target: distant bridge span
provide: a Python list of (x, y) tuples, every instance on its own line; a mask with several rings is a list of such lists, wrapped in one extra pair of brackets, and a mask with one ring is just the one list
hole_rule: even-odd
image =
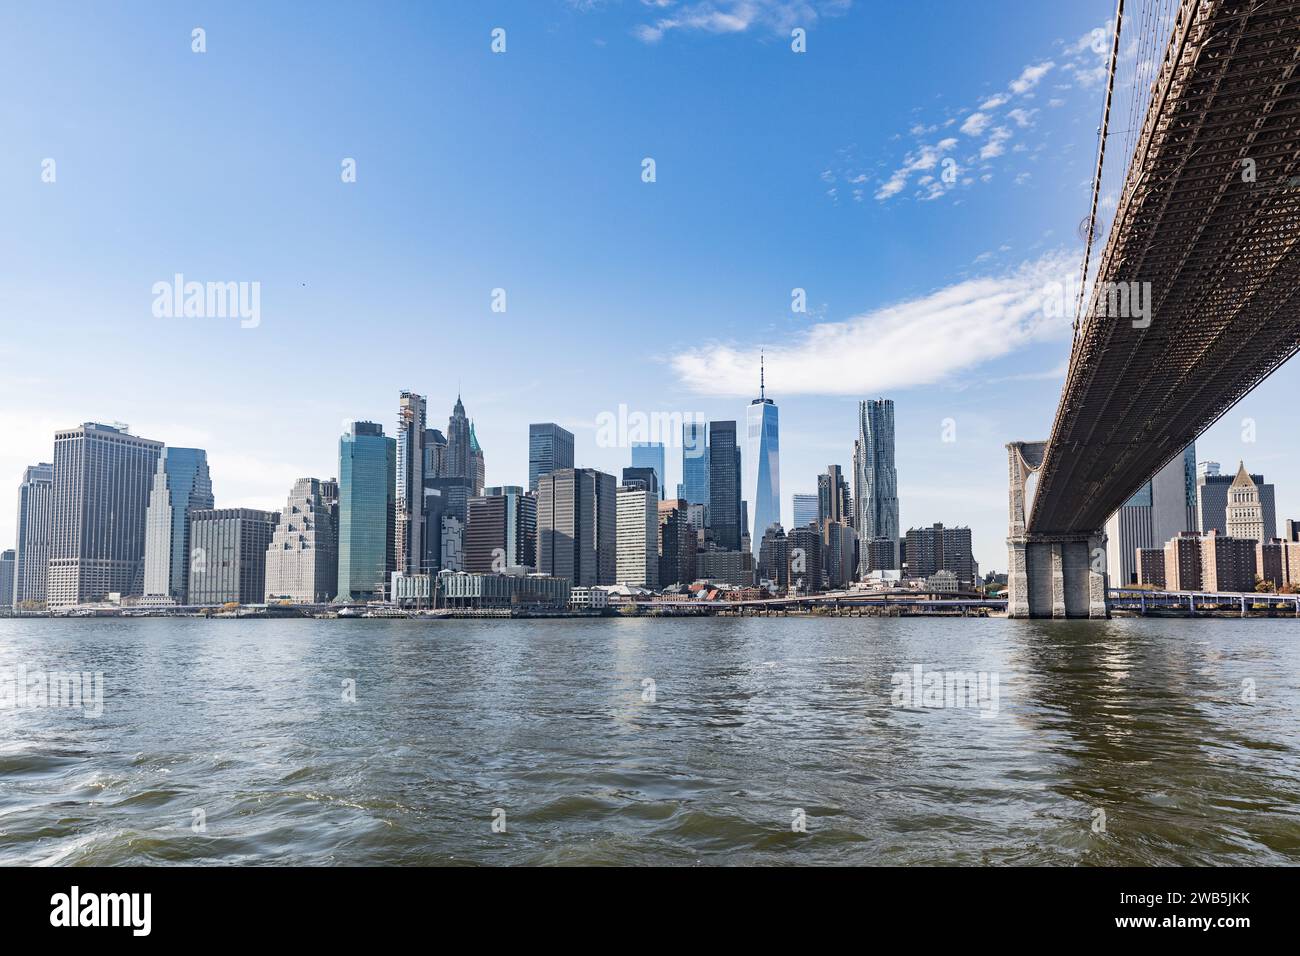
[[(1086, 309), (1080, 320), (1049, 441), (1011, 444), (1010, 613), (1014, 616), (1105, 616), (1105, 567), (1096, 565), (1105, 522), (1141, 485), (1300, 348), (1300, 3), (1295, 0), (1183, 0), (1178, 10)], [(1129, 291), (1146, 296), (1149, 310), (1143, 317), (1123, 308)], [(1037, 471), (1037, 493), (1026, 502), (1026, 479)]]

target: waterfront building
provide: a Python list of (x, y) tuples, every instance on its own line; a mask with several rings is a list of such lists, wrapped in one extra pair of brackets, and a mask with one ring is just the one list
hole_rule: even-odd
[(390, 599), (401, 607), (420, 609), (432, 608), (436, 601), (436, 586), (433, 574), (423, 573), (410, 575), (394, 572), (391, 577)]
[(395, 569), (402, 574), (416, 574), (424, 569), (424, 553), (425, 514), (423, 507), (426, 455), (425, 442), (427, 431), (426, 399), (410, 391), (402, 391), (399, 397), (396, 443), (395, 538)]
[(556, 423), (530, 423), (529, 430), (529, 490), (536, 493), (541, 476), (560, 469), (570, 469), (574, 467), (574, 435)]
[(742, 524), (741, 515), (741, 451), (737, 446), (736, 421), (711, 421), (709, 425), (709, 501), (708, 522), (714, 540), (720, 549), (736, 551), (741, 549)]
[(578, 586), (570, 589), (569, 606), (576, 610), (605, 610), (609, 605), (609, 592), (601, 587)]
[(566, 578), (575, 585), (602, 585), (615, 583), (617, 568), (616, 533), (616, 482), (614, 476), (592, 469), (566, 468), (540, 476), (537, 496), (538, 568), (540, 572)]
[(1215, 530), (1201, 537), (1201, 571), (1202, 589), (1208, 592), (1254, 592), (1256, 584), (1256, 540), (1219, 535)]
[(811, 593), (822, 590), (822, 538), (816, 527), (793, 528), (787, 535), (789, 559), (789, 567), (787, 579), (789, 587), (802, 593)]
[(633, 441), (631, 445), (631, 465), (633, 469), (653, 469), (656, 480), (657, 497), (661, 500), (665, 499), (665, 445), (661, 442), (641, 442)]
[(874, 538), (866, 542), (864, 558), (862, 537), (859, 535), (858, 565), (860, 570), (864, 566), (869, 574), (881, 572), (900, 571), (905, 559), (906, 542), (887, 538)]
[(188, 578), (191, 561), (190, 516), (193, 511), (212, 509), (215, 505), (206, 453), (203, 449), (165, 447), (161, 450), (153, 478), (146, 518), (146, 538), (144, 568), (144, 592), (147, 601), (183, 603), (188, 592)]
[(381, 599), (395, 566), (395, 526), (396, 444), (393, 438), (384, 435), (382, 425), (358, 421), (340, 441), (338, 580), (337, 600), (345, 602)]
[(1184, 532), (1168, 541), (1164, 547), (1164, 574), (1167, 590), (1200, 591), (1202, 582), (1201, 565), (1201, 535), (1195, 532)]
[(265, 602), (324, 603), (332, 600), (337, 592), (338, 559), (337, 550), (337, 481), (301, 477), (295, 481), (278, 521), (266, 554), (265, 585)]
[(1137, 554), (1139, 550), (1161, 547), (1164, 543), (1185, 531), (1197, 530), (1196, 505), (1197, 468), (1194, 442), (1167, 464), (1108, 519), (1106, 526), (1107, 572), (1111, 583), (1116, 586), (1127, 586), (1138, 582)]
[(1161, 548), (1143, 548), (1137, 550), (1136, 561), (1138, 571), (1137, 584), (1160, 589), (1166, 588), (1165, 561), (1165, 550)]
[(640, 480), (619, 486), (616, 491), (616, 582), (625, 585), (655, 589), (659, 588), (658, 566), (658, 497), (653, 485), (654, 473), (650, 471), (650, 481)]
[(15, 549), (7, 549), (0, 553), (0, 608), (8, 608), (14, 606), (13, 597), (15, 589), (15, 576), (16, 554)]
[(683, 423), (682, 438), (682, 469), (683, 479), (678, 492), (678, 496), (693, 505), (709, 506), (710, 500), (709, 478), (710, 476), (708, 423), (700, 421), (689, 421)]
[(1270, 542), (1256, 544), (1256, 559), (1257, 573), (1263, 580), (1272, 584), (1276, 590), (1300, 587), (1300, 541), (1274, 539)]
[(771, 524), (780, 523), (779, 410), (774, 401), (765, 396), (765, 371), (760, 357), (760, 396), (751, 401), (747, 409), (746, 426), (745, 476), (743, 494), (744, 499), (752, 504), (752, 509), (747, 512), (742, 527), (747, 531), (751, 548), (756, 555), (762, 535)]
[(26, 468), (19, 490), (13, 590), (11, 595), (13, 606), (18, 607), (43, 608), (46, 600), (46, 582), (50, 552), (53, 514), (53, 463), (40, 463)]
[(1262, 503), (1259, 488), (1241, 463), (1238, 472), (1228, 490), (1226, 506), (1226, 529), (1228, 537), (1251, 540), (1261, 543), (1274, 537), (1271, 528), (1266, 539)]
[(47, 605), (51, 608), (105, 601), (109, 594), (138, 595), (143, 593), (146, 520), (151, 483), (164, 443), (131, 435), (126, 425), (87, 424), (56, 432), (53, 469), (51, 540), (47, 571)]
[(908, 576), (915, 578), (928, 578), (940, 569), (953, 571), (962, 587), (973, 589), (978, 580), (973, 555), (971, 531), (968, 527), (946, 527), (941, 523), (936, 523), (930, 527), (909, 529), (906, 536), (906, 549)]
[(464, 567), (468, 572), (488, 573), (502, 572), (512, 568), (533, 568), (535, 564), (537, 505), (536, 497), (518, 486), (496, 486), (485, 489), (483, 495), (469, 500), (467, 521), (464, 533)]
[(690, 522), (689, 513), (690, 505), (683, 499), (669, 499), (658, 504), (658, 542), (659, 586), (664, 587), (674, 584), (686, 584), (696, 579), (696, 564), (697, 534)]
[(898, 543), (900, 534), (899, 507), (895, 461), (895, 412), (893, 400), (882, 399), (859, 402), (858, 417), (858, 436), (855, 441), (853, 461), (854, 475), (853, 499), (855, 511), (853, 524), (859, 536), (860, 573), (864, 575), (873, 570), (897, 569), (902, 566)]
[(443, 571), (437, 577), (440, 606), (447, 608), (464, 608), (471, 609), (528, 607), (543, 609), (565, 609), (570, 601), (570, 582), (565, 578), (540, 574), (488, 573)]
[(793, 494), (792, 499), (793, 527), (804, 527), (818, 522), (820, 505), (819, 495), (811, 494)]
[(960, 589), (960, 583), (956, 574), (948, 569), (941, 569), (926, 577), (926, 588), (932, 593), (957, 593)]
[[(1225, 475), (1220, 473), (1218, 463), (1212, 462), (1202, 462), (1198, 468), (1197, 490), (1197, 528), (1203, 533), (1216, 529), (1220, 534), (1228, 534), (1228, 514), (1230, 490), (1241, 474)], [(1256, 489), (1262, 514), (1262, 541), (1276, 536), (1275, 488), (1272, 484), (1265, 482), (1262, 474), (1254, 473), (1247, 475)]]
[(279, 513), (242, 508), (194, 510), (191, 514), (191, 563), (186, 604), (209, 605), (229, 603), (258, 604), (264, 601), (266, 557), (279, 517)]
[(749, 587), (753, 585), (755, 568), (754, 555), (749, 551), (713, 549), (696, 553), (698, 578), (732, 585)]

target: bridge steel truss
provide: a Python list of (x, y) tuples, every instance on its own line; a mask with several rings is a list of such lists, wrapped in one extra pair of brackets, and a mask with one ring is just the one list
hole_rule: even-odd
[[(1026, 531), (1041, 540), (1068, 539), (1099, 532), (1110, 514), (1191, 441), (1300, 349), (1300, 0), (1182, 0), (1164, 56), (1083, 320), (1080, 324)], [(1114, 315), (1123, 300), (1114, 290), (1149, 282), (1149, 325), (1136, 315)]]

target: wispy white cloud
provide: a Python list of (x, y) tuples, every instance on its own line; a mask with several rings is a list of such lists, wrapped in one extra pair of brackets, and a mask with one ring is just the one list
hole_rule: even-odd
[[(1046, 306), (1045, 289), (1077, 272), (1077, 258), (1059, 250), (1002, 275), (968, 279), (929, 294), (841, 321), (816, 324), (788, 345), (765, 346), (769, 388), (780, 394), (848, 395), (939, 383), (1032, 343), (1069, 333), (1069, 320)], [(701, 394), (736, 397), (751, 393), (759, 347), (718, 346), (675, 354), (671, 363), (684, 385)]]
[(672, 31), (724, 34), (744, 33), (753, 30), (774, 34), (788, 35), (795, 27), (810, 28), (822, 17), (843, 13), (850, 7), (852, 0), (688, 0), (682, 3), (675, 0), (641, 0), (644, 6), (653, 8), (661, 14), (650, 22), (638, 25), (633, 33), (645, 43), (657, 43)]

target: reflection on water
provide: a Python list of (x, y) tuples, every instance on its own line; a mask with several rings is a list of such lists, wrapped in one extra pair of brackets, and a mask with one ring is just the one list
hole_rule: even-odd
[[(93, 719), (66, 708), (0, 708), (0, 863), (601, 864), (1272, 864), (1300, 862), (1300, 623), (1293, 621), (1125, 620), (1094, 622), (845, 618), (792, 619), (469, 621), (0, 621), (0, 678), (18, 670), (103, 672), (104, 712)], [(975, 707), (902, 709), (891, 704), (891, 676), (916, 667), (997, 675), (998, 715), (982, 719)], [(790, 826), (802, 810), (807, 833)]]

